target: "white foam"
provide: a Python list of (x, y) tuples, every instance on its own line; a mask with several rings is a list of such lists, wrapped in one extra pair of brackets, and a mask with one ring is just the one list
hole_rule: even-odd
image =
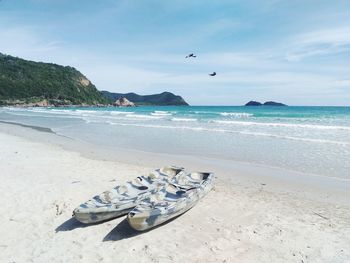
[(171, 113), (161, 112), (155, 112), (150, 114), (153, 116), (171, 116), (172, 114)]
[(194, 122), (198, 120), (194, 118), (193, 118), (172, 118), (171, 121), (186, 122)]
[(317, 129), (324, 130), (350, 130), (350, 126), (330, 126), (322, 125), (304, 124), (300, 124), (280, 123), (273, 123), (253, 122), (234, 121), (220, 120), (213, 120), (209, 122), (224, 124), (238, 125), (247, 126), (263, 126), (278, 127), (299, 128)]
[(93, 113), (94, 114), (99, 112), (103, 113), (103, 111), (99, 111), (89, 110), (75, 110), (75, 112), (80, 113)]
[(241, 132), (239, 132), (239, 133), (247, 135), (259, 136), (276, 138), (281, 139), (285, 139), (289, 140), (300, 141), (316, 143), (339, 144), (337, 145), (350, 145), (350, 142), (338, 141), (331, 140), (319, 139), (305, 138), (288, 136), (284, 136), (273, 134), (257, 132), (253, 132), (243, 131)]
[[(55, 117), (53, 116), (48, 114), (49, 115), (42, 115), (46, 113), (47, 112), (42, 112), (42, 114), (38, 114), (41, 112), (35, 112), (35, 115), (27, 112), (27, 114), (24, 110), (23, 112), (7, 112), (8, 114), (17, 116), (34, 117), (51, 118)], [(59, 116), (55, 116), (56, 117), (68, 118), (70, 119), (75, 118), (79, 118), (81, 117), (71, 115), (67, 116), (68, 115), (62, 116), (62, 114)]]
[(163, 117), (159, 116), (153, 116), (149, 115), (133, 114), (130, 114), (126, 115), (126, 117), (134, 119), (159, 119)]
[(113, 115), (121, 115), (134, 114), (135, 112), (120, 111), (110, 111), (110, 114)]
[(246, 135), (255, 136), (259, 136), (268, 137), (287, 140), (300, 141), (312, 143), (329, 144), (335, 144), (339, 145), (346, 146), (350, 145), (350, 142), (338, 141), (318, 139), (304, 138), (295, 137), (289, 136), (282, 136), (274, 134), (255, 132), (238, 131), (223, 129), (216, 129), (200, 127), (177, 126), (165, 125), (160, 125), (138, 124), (118, 123), (116, 122), (107, 122), (112, 125), (129, 126), (140, 127), (151, 128), (170, 129), (189, 130), (196, 131), (215, 132), (230, 133)]
[(43, 112), (51, 114), (62, 114), (81, 115), (92, 115), (90, 116), (98, 115), (98, 116), (106, 114), (115, 115), (121, 115), (132, 114), (135, 112), (127, 111), (117, 111), (97, 110), (78, 110), (80, 109), (75, 110), (59, 109), (32, 109), (28, 111), (37, 112)]
[[(64, 115), (64, 117), (69, 116), (75, 115), (75, 116), (79, 115), (83, 115), (78, 111), (69, 110), (47, 109), (37, 109), (34, 108), (26, 110), (28, 112), (38, 113), (42, 113), (50, 115)], [(32, 115), (35, 116), (40, 116), (38, 115)]]
[(239, 118), (243, 118), (242, 117), (244, 118), (253, 116), (253, 114), (247, 113), (230, 112), (221, 112), (220, 115), (225, 116), (231, 116)]

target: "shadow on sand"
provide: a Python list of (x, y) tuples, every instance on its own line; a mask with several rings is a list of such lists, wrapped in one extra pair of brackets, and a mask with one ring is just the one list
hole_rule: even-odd
[(69, 231), (73, 230), (77, 228), (84, 228), (90, 226), (85, 224), (84, 224), (80, 222), (73, 217), (72, 217), (60, 225), (55, 229), (55, 232)]
[(133, 237), (144, 233), (148, 231), (146, 231), (142, 232), (134, 230), (129, 224), (127, 220), (128, 219), (124, 219), (111, 231), (104, 237), (103, 242), (110, 241), (116, 241)]
[[(168, 224), (175, 220), (179, 217), (185, 213), (177, 216), (157, 226), (145, 231), (138, 231), (133, 229), (129, 224), (126, 218), (124, 219), (113, 229), (104, 237), (103, 242), (110, 241), (118, 241), (124, 239), (126, 239), (146, 233)], [(116, 219), (114, 218), (104, 221), (92, 224), (84, 224), (80, 222), (73, 217), (72, 217), (57, 227), (55, 230), (56, 234), (58, 232), (71, 231), (78, 228), (83, 228), (100, 224)]]
[[(86, 227), (98, 225), (115, 219), (117, 218), (113, 218), (103, 221), (94, 223), (86, 224), (80, 222), (73, 217), (69, 219), (56, 228), (55, 230), (56, 234), (58, 232), (70, 231), (79, 228), (84, 228)], [(122, 217), (123, 215), (119, 216)]]
[(159, 225), (147, 230), (143, 231), (138, 231), (133, 229), (129, 224), (127, 220), (127, 219), (122, 220), (117, 226), (104, 237), (103, 242), (110, 241), (117, 241), (134, 237), (142, 234), (146, 234), (147, 232), (156, 230), (158, 228), (168, 224), (175, 220), (182, 215), (183, 214), (181, 214)]

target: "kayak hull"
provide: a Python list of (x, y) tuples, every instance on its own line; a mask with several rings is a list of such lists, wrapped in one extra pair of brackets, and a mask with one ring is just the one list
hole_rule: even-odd
[(148, 198), (145, 199), (132, 210), (128, 213), (127, 220), (132, 228), (138, 231), (144, 231), (164, 223), (184, 213), (194, 207), (198, 202), (201, 199), (213, 188), (214, 175), (211, 173), (200, 173), (205, 175), (205, 179), (201, 179), (199, 183), (194, 182), (190, 183), (187, 182), (186, 187), (179, 185), (170, 185), (165, 186), (159, 191), (153, 194)]
[(136, 178), (132, 181), (126, 183), (126, 184), (118, 186), (108, 191), (106, 191), (99, 195), (95, 196), (91, 199), (77, 207), (73, 212), (73, 216), (82, 223), (87, 224), (96, 223), (112, 219), (126, 214), (133, 209), (136, 205), (163, 186), (170, 180), (178, 174), (183, 171), (183, 168), (172, 166), (159, 169), (147, 176), (141, 176)]

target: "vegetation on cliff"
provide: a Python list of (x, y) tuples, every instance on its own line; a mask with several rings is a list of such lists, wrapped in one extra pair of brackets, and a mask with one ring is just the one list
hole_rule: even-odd
[(110, 100), (106, 99), (84, 75), (74, 68), (69, 66), (63, 66), (55, 64), (30, 61), (11, 56), (5, 55), (0, 53), (0, 105), (31, 104), (36, 104), (40, 106), (55, 105), (88, 105), (105, 104), (110, 103)]
[(164, 92), (159, 94), (147, 95), (139, 95), (135, 93), (113, 93), (106, 91), (101, 91), (101, 95), (102, 94), (108, 99), (110, 99), (114, 101), (119, 98), (123, 97), (136, 104), (137, 105), (150, 105), (171, 106), (169, 105), (178, 106), (188, 106), (188, 103), (180, 96), (175, 95), (172, 93), (168, 92)]

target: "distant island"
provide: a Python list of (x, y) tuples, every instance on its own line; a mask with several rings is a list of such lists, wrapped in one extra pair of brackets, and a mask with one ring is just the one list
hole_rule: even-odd
[(255, 101), (250, 101), (243, 106), (288, 106), (285, 104), (281, 103), (272, 101), (268, 101), (264, 103), (262, 103)]
[(23, 59), (0, 53), (0, 106), (27, 106), (31, 107), (36, 106), (41, 107), (52, 106), (56, 107), (65, 106), (125, 106), (152, 105), (188, 105), (181, 96), (177, 96), (169, 92), (164, 92), (160, 94), (148, 95), (143, 96), (133, 93), (121, 94), (123, 93), (113, 93), (106, 91), (99, 91), (90, 80), (75, 68), (68, 66), (63, 66), (51, 63), (36, 62)]
[(177, 106), (187, 106), (189, 105), (182, 97), (169, 92), (164, 92), (159, 94), (147, 95), (141, 95), (134, 93), (113, 93), (106, 91), (101, 91), (101, 94), (108, 99), (115, 101), (120, 98), (125, 98), (131, 102), (138, 106), (145, 105), (149, 105), (170, 106), (170, 105)]

